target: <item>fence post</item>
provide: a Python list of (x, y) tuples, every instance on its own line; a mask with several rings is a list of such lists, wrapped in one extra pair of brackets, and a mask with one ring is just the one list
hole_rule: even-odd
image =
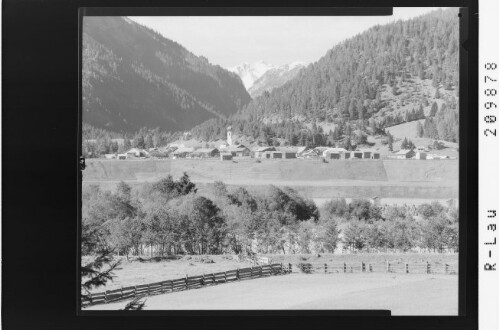
[(289, 262), (288, 267), (289, 273), (292, 273), (292, 264), (290, 263)]
[(280, 274), (282, 274), (283, 270), (283, 263), (281, 263), (280, 266)]
[(227, 281), (226, 271), (225, 273), (224, 271), (224, 283), (228, 282)]
[(345, 262), (344, 261), (343, 270), (344, 268), (344, 273), (346, 273), (347, 269), (346, 271), (347, 267)]
[(138, 287), (134, 286), (134, 297), (136, 297), (136, 294), (137, 288)]
[(89, 296), (89, 303), (92, 304), (93, 303), (92, 294), (90, 291)]
[(170, 287), (172, 293), (174, 289), (173, 286), (173, 280), (170, 280)]
[(236, 273), (236, 279), (239, 280), (240, 280), (239, 273), (239, 268), (237, 268)]
[(405, 267), (406, 273), (409, 273), (409, 264), (407, 263), (406, 262)]
[(387, 269), (386, 267), (387, 270), (385, 271), (390, 272), (391, 271), (390, 266), (390, 264), (387, 260)]
[(365, 263), (363, 262), (361, 262), (361, 272), (365, 272), (366, 268), (365, 270)]
[(369, 272), (372, 272), (373, 271), (372, 264), (369, 264)]
[(185, 285), (187, 291), (188, 288), (188, 276), (186, 273), (185, 280)]
[(448, 264), (445, 264), (445, 274), (448, 274), (449, 266)]
[(426, 269), (427, 267), (426, 271), (428, 275), (429, 274), (431, 273), (430, 264), (427, 260), (427, 266)]
[(203, 272), (202, 285), (203, 287), (205, 284), (205, 275)]
[(325, 262), (324, 267), (324, 271), (327, 275), (327, 265)]
[(104, 303), (107, 303), (107, 289), (104, 293)]
[(123, 298), (124, 294), (123, 292), (123, 288), (121, 285), (121, 297), (119, 298)]

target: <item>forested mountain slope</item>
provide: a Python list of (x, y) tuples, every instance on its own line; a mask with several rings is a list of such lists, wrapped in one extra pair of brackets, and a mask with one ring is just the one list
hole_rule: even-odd
[(248, 103), (251, 99), (238, 76), (218, 66), (210, 64), (206, 58), (196, 56), (177, 43), (126, 18), (116, 17), (85, 17), (83, 24), (82, 64), (83, 106), (83, 121), (96, 127), (103, 128), (118, 132), (137, 132), (141, 127), (158, 128), (171, 131), (186, 130), (208, 119), (229, 116)]
[[(194, 136), (204, 140), (217, 138), (224, 134), (224, 126), (231, 125), (236, 134), (249, 135), (271, 144), (277, 138), (286, 138), (292, 145), (301, 144), (313, 145), (329, 143), (337, 144), (356, 139), (362, 144), (365, 140), (357, 132), (361, 131), (368, 135), (383, 134), (385, 128), (404, 122), (426, 118), (425, 126), (429, 131), (421, 133), (431, 138), (458, 142), (458, 95), (459, 21), (457, 9), (438, 10), (410, 20), (396, 22), (381, 26), (376, 26), (335, 46), (320, 59), (299, 72), (297, 76), (283, 85), (255, 99), (228, 120), (211, 120), (193, 129)], [(329, 123), (328, 130), (323, 129)]]

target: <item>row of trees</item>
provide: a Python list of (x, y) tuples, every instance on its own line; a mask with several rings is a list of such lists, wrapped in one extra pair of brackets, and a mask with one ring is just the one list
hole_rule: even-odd
[(354, 200), (348, 204), (344, 199), (332, 200), (319, 209), (314, 202), (303, 198), (293, 188), (269, 186), (265, 191), (251, 192), (243, 188), (229, 190), (223, 182), (214, 182), (205, 194), (201, 195), (185, 173), (180, 179), (175, 180), (170, 176), (157, 182), (145, 185), (139, 189), (133, 189), (125, 183), (120, 183), (115, 192), (103, 191), (95, 186), (86, 187), (83, 196), (83, 224), (89, 228), (98, 231), (103, 240), (123, 255), (138, 255), (152, 251), (160, 255), (184, 253), (193, 254), (204, 254), (237, 253), (252, 251), (260, 253), (301, 253), (332, 252), (342, 243), (353, 250), (376, 249), (398, 249), (406, 251), (416, 247), (439, 250), (448, 249), (457, 249), (457, 210), (444, 207), (437, 203), (421, 206), (416, 209), (397, 207), (382, 207), (374, 205), (369, 200)]

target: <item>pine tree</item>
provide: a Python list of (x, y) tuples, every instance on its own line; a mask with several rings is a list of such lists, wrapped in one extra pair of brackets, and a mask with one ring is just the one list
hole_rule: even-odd
[(436, 114), (438, 110), (438, 106), (436, 102), (433, 102), (430, 113), (430, 117), (434, 117)]
[(404, 139), (401, 144), (401, 149), (408, 149), (409, 145), (406, 137), (404, 137)]

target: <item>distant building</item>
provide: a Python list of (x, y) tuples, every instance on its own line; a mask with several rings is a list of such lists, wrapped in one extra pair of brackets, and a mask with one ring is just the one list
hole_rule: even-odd
[(377, 196), (373, 196), (371, 199), (371, 203), (376, 206), (380, 206), (381, 204), (381, 198)]
[(415, 156), (415, 152), (413, 150), (407, 149), (402, 149), (395, 154), (395, 158), (398, 159), (409, 159)]
[(309, 150), (309, 148), (305, 146), (300, 146), (302, 147), (296, 147), (296, 149), (297, 157), (301, 157), (303, 154), (305, 152)]
[(297, 158), (298, 150), (298, 148), (294, 147), (277, 147), (276, 153), (280, 153), (282, 154), (282, 158), (287, 159)]
[(180, 147), (173, 152), (173, 158), (188, 158), (193, 151), (194, 153), (194, 148), (190, 147)]
[(363, 152), (359, 151), (353, 151), (352, 154), (352, 158), (361, 159), (363, 158)]
[(233, 143), (232, 138), (232, 130), (231, 126), (228, 126), (227, 131), (227, 143), (230, 147)]
[(424, 160), (428, 159), (427, 158), (427, 154), (426, 152), (418, 151), (417, 151), (415, 155), (415, 159)]
[(220, 159), (223, 160), (232, 160), (233, 158), (232, 154), (228, 152), (221, 152), (220, 155)]
[(116, 154), (105, 154), (105, 158), (108, 159), (114, 159), (116, 158)]
[(415, 151), (418, 152), (418, 151), (421, 152), (426, 152), (428, 151), (426, 147), (422, 146), (416, 146)]
[(212, 158), (217, 157), (220, 155), (220, 151), (216, 148), (202, 148), (194, 151), (191, 155), (192, 158)]
[(230, 152), (233, 156), (234, 157), (249, 157), (251, 152), (250, 149), (249, 149), (243, 145), (230, 145), (223, 149), (223, 150), (227, 152)]
[(118, 154), (117, 157), (118, 160), (126, 160), (127, 158), (127, 154)]
[(326, 159), (346, 159), (345, 156), (345, 155), (348, 151), (346, 149), (342, 148), (329, 148), (325, 150), (324, 150), (322, 154), (322, 156)]
[(297, 153), (297, 155), (298, 157), (306, 159), (318, 158), (322, 155), (321, 154), (318, 150), (314, 149), (309, 149), (298, 155)]
[(265, 147), (257, 147), (252, 151), (254, 159), (255, 158), (270, 158), (270, 156), (267, 157), (267, 152), (274, 151), (276, 150), (275, 147), (263, 146)]
[(149, 152), (148, 152), (145, 150), (138, 148), (132, 148), (124, 153), (127, 155), (127, 159), (130, 158), (142, 158), (149, 157)]

